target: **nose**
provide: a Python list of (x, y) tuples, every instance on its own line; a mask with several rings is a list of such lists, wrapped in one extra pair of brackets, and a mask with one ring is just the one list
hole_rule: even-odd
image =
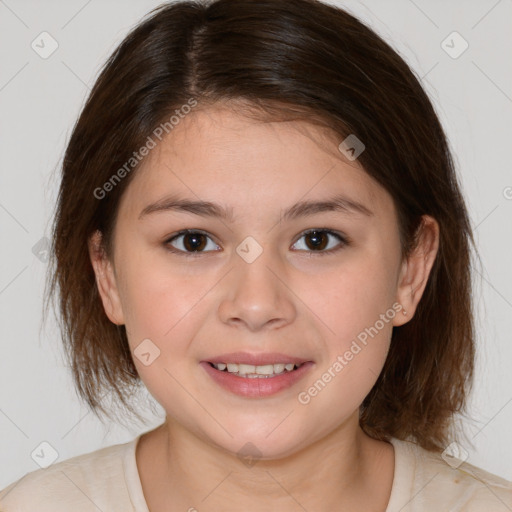
[(295, 296), (287, 283), (285, 268), (271, 255), (271, 251), (265, 249), (256, 260), (249, 263), (236, 255), (234, 266), (225, 281), (218, 312), (221, 321), (232, 326), (244, 327), (253, 332), (268, 328), (277, 329), (293, 322), (297, 313), (294, 301)]

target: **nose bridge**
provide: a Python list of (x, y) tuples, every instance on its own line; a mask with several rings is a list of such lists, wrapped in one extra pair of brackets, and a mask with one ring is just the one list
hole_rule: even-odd
[[(229, 323), (234, 321), (244, 323), (252, 330), (260, 328), (269, 322), (276, 323), (285, 323), (291, 321), (294, 315), (294, 309), (290, 294), (284, 283), (284, 269), (275, 251), (261, 244), (254, 238), (249, 236), (239, 244), (234, 255), (234, 267), (231, 273), (228, 287), (221, 300), (219, 311), (222, 321)], [(280, 272), (283, 276), (279, 277)]]
[(280, 267), (279, 260), (273, 249), (269, 247), (268, 239), (264, 244), (260, 244), (254, 237), (248, 236), (236, 247), (237, 258), (235, 258), (235, 285), (234, 289), (239, 298), (243, 297), (246, 294), (254, 299), (263, 294), (268, 304), (269, 299), (275, 299), (277, 294), (279, 294), (280, 283), (276, 276), (276, 269)]

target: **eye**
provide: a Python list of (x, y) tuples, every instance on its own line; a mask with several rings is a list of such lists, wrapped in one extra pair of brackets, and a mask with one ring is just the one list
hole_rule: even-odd
[[(320, 256), (326, 253), (329, 254), (334, 252), (349, 244), (348, 239), (337, 233), (326, 229), (312, 229), (302, 234), (297, 242), (304, 237), (306, 241), (306, 246), (305, 250), (309, 250), (313, 252), (318, 252)], [(329, 237), (333, 237), (342, 243), (331, 247), (327, 250), (324, 250), (329, 244)]]
[[(199, 230), (182, 230), (164, 242), (165, 247), (172, 252), (185, 256), (196, 257), (201, 255), (201, 253), (215, 251), (218, 247), (206, 233)], [(327, 229), (312, 229), (303, 233), (299, 239), (294, 245), (298, 243), (301, 238), (305, 238), (306, 242), (306, 249), (298, 249), (320, 253), (317, 255), (330, 254), (350, 244), (349, 239), (337, 233)], [(340, 244), (329, 247), (329, 237), (336, 238)], [(206, 250), (208, 247), (208, 240), (212, 241), (210, 245), (210, 250)]]
[[(203, 250), (208, 246), (207, 239), (211, 240), (211, 238), (201, 231), (193, 230), (183, 230), (169, 239), (165, 243), (166, 247), (173, 252), (183, 253), (187, 256), (195, 256), (199, 255), (192, 253), (211, 252)], [(176, 247), (171, 244), (175, 241), (179, 247)], [(215, 247), (219, 247), (217, 245), (212, 243)], [(182, 238), (182, 241), (178, 242), (177, 241)], [(169, 245), (174, 248), (175, 249), (170, 248)]]

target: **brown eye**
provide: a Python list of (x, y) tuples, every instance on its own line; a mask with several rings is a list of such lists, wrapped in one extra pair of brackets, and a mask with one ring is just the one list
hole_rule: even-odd
[(325, 249), (329, 241), (326, 233), (321, 231), (312, 231), (305, 235), (306, 245), (311, 249), (318, 249), (320, 250)]
[[(165, 247), (172, 252), (187, 256), (201, 256), (201, 253), (215, 252), (216, 250), (220, 249), (207, 234), (196, 230), (185, 230), (180, 232), (164, 242)], [(317, 255), (330, 254), (350, 244), (347, 238), (335, 232), (325, 229), (314, 229), (303, 233), (299, 240), (303, 238), (306, 242), (304, 247), (298, 249), (310, 253), (319, 253)], [(332, 240), (338, 240), (338, 244), (333, 245)], [(294, 245), (299, 244), (298, 240)]]
[[(165, 242), (167, 246), (171, 246), (175, 252), (192, 253), (211, 252), (210, 250), (206, 251), (204, 250), (208, 245), (208, 241), (211, 240), (206, 234), (198, 231), (182, 231)], [(215, 250), (216, 244), (209, 244), (214, 246), (213, 250)]]
[[(348, 244), (347, 240), (345, 238), (338, 234), (329, 230), (321, 229), (315, 229), (303, 233), (300, 239), (304, 238), (305, 242), (305, 248), (300, 249), (312, 252), (325, 253), (329, 253), (337, 250)], [(337, 239), (340, 243), (329, 246), (331, 237)], [(328, 250), (325, 250), (327, 246)]]
[(190, 233), (185, 235), (183, 239), (183, 245), (187, 251), (202, 251), (206, 245), (206, 239), (205, 235), (201, 234)]

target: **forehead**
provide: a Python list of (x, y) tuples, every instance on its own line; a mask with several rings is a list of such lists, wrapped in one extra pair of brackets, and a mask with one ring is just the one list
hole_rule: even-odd
[(134, 210), (143, 208), (148, 201), (154, 201), (168, 193), (179, 193), (190, 198), (220, 202), (231, 206), (240, 214), (250, 209), (280, 207), (301, 200), (314, 200), (338, 193), (379, 210), (389, 210), (391, 199), (385, 190), (365, 172), (357, 161), (348, 161), (339, 151), (336, 137), (330, 130), (302, 121), (262, 122), (240, 114), (226, 107), (211, 107), (188, 114), (163, 138), (143, 161), (123, 196), (122, 202), (127, 207)]

